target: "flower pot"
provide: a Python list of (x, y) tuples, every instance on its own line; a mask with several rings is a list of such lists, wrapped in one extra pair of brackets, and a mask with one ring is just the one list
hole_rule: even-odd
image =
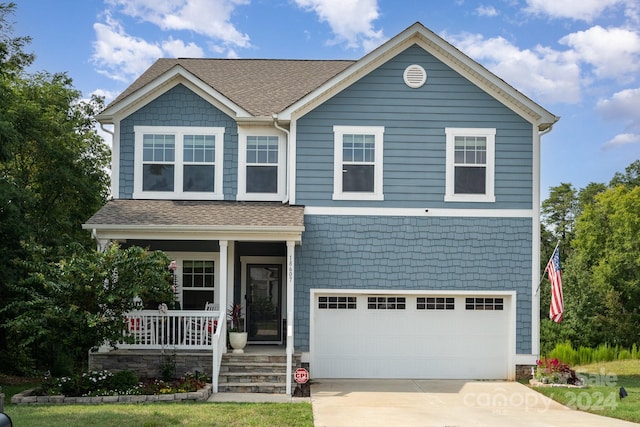
[(233, 349), (233, 353), (244, 353), (244, 350), (243, 350), (247, 343), (247, 339), (248, 333), (246, 332), (229, 332), (229, 340), (230, 344)]

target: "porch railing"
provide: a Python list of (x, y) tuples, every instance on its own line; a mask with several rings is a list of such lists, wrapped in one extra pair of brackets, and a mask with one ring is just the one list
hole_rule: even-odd
[(220, 341), (225, 341), (225, 335), (220, 339), (220, 331), (225, 330), (226, 316), (221, 316), (220, 311), (178, 310), (171, 310), (164, 312), (156, 310), (136, 310), (127, 314), (125, 336), (133, 338), (133, 342), (123, 342), (118, 345), (119, 348), (128, 349), (157, 349), (212, 350), (220, 345)]
[(218, 385), (219, 375), (222, 357), (226, 350), (226, 333), (220, 333), (227, 330), (226, 321), (226, 316), (220, 316), (217, 328), (213, 336), (213, 348), (212, 379), (212, 389), (213, 393), (218, 393)]

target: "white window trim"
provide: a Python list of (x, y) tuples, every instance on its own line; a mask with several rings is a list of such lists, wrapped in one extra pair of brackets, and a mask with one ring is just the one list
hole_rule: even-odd
[[(336, 125), (333, 127), (334, 137), (334, 188), (332, 196), (333, 200), (371, 200), (380, 201), (384, 200), (383, 187), (383, 152), (384, 126), (340, 126)], [(343, 134), (363, 134), (374, 135), (375, 159), (374, 184), (374, 192), (343, 192), (342, 186), (343, 178)]]
[[(263, 127), (245, 128), (239, 127), (238, 132), (239, 145), (238, 158), (238, 186), (236, 199), (240, 201), (281, 201), (285, 199), (286, 195), (286, 181), (287, 177), (286, 170), (287, 163), (286, 148), (286, 142), (282, 132), (271, 128)], [(250, 136), (274, 136), (278, 137), (278, 163), (277, 161), (278, 174), (277, 193), (246, 193), (246, 175), (247, 161), (246, 157), (247, 139)]]
[[(183, 307), (183, 293), (185, 289), (182, 282), (183, 278), (183, 261), (214, 261), (214, 287), (213, 291), (214, 297), (214, 301), (209, 301), (218, 304), (221, 292), (219, 280), (220, 280), (220, 268), (221, 270), (219, 252), (173, 252), (167, 251), (166, 254), (171, 260), (175, 260), (177, 264), (177, 268), (175, 271), (177, 278), (177, 290), (179, 293), (179, 298), (180, 306)], [(195, 288), (199, 290), (203, 288)], [(204, 310), (204, 305), (201, 309)]]
[[(446, 138), (446, 190), (444, 200), (447, 202), (495, 202), (495, 140), (496, 128), (445, 128)], [(455, 180), (455, 136), (473, 136), (486, 137), (486, 180), (485, 184), (486, 194), (455, 194), (454, 190)]]
[[(198, 200), (223, 200), (223, 169), (224, 147), (224, 135), (225, 129), (221, 127), (185, 127), (163, 126), (134, 126), (135, 138), (135, 163), (133, 199), (140, 199)], [(174, 191), (143, 191), (143, 134), (168, 134), (175, 135), (175, 166)], [(215, 161), (214, 192), (183, 192), (183, 139), (184, 135), (213, 135), (215, 139)]]

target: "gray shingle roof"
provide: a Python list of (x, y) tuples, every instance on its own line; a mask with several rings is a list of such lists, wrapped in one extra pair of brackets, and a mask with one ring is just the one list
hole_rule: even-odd
[(304, 227), (304, 207), (285, 204), (278, 202), (244, 202), (222, 201), (182, 201), (160, 200), (112, 200), (105, 205), (84, 224), (84, 228), (90, 229), (102, 226), (192, 226), (264, 228), (275, 227), (299, 228)]
[(179, 65), (216, 90), (254, 116), (267, 116), (280, 112), (356, 62), (348, 60), (281, 60), (259, 59), (159, 59), (110, 104), (110, 106), (122, 101), (172, 68)]

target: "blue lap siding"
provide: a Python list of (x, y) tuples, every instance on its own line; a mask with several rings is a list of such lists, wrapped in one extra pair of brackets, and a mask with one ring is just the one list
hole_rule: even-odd
[[(297, 138), (296, 203), (314, 206), (361, 206), (514, 209), (532, 209), (533, 176), (532, 125), (528, 122), (420, 47), (414, 45), (379, 67), (299, 119), (297, 125)], [(333, 183), (333, 125), (384, 126), (384, 202), (332, 201)], [(445, 127), (472, 128), (496, 128), (496, 140), (495, 203), (445, 203)], [(428, 75), (427, 83), (419, 89), (409, 88), (403, 81), (403, 71), (411, 64), (422, 64)]]

